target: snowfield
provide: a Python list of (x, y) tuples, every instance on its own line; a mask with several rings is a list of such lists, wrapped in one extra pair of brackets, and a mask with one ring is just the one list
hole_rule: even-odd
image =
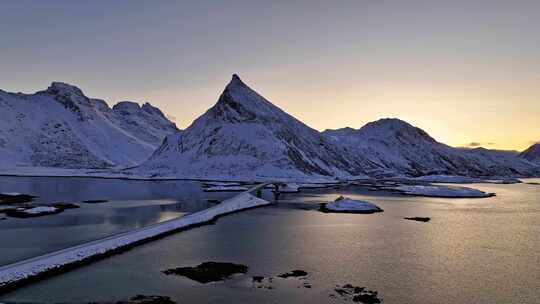
[(493, 193), (487, 193), (476, 189), (465, 187), (452, 186), (434, 185), (403, 185), (392, 188), (392, 189), (408, 195), (451, 198), (479, 198), (490, 197), (496, 195)]
[(249, 189), (247, 187), (237, 186), (213, 186), (211, 187), (207, 187), (203, 189), (203, 191), (208, 192), (219, 192), (238, 191), (245, 191)]
[(464, 176), (448, 175), (425, 175), (427, 176), (423, 176), (411, 179), (411, 180), (415, 181), (419, 181), (433, 183), (456, 183), (460, 184), (477, 183), (481, 183), (484, 181), (481, 179)]
[(220, 216), (230, 213), (270, 204), (269, 202), (249, 194), (267, 185), (261, 184), (251, 189), (208, 209), (171, 220), (91, 242), (62, 250), (41, 256), (0, 267), (0, 290), (5, 290), (23, 281), (33, 279), (53, 271), (57, 271), (66, 266), (73, 266), (85, 261), (89, 261), (123, 249), (126, 249), (139, 243), (150, 240), (161, 235), (209, 222)]
[(445, 175), (426, 175), (428, 176), (423, 176), (415, 178), (410, 178), (410, 180), (415, 181), (434, 183), (455, 183), (459, 184), (482, 183), (505, 184), (510, 184), (521, 183), (520, 179), (510, 177), (490, 178), (486, 179), (478, 178), (474, 178), (465, 176)]
[(384, 211), (381, 208), (374, 204), (366, 201), (356, 200), (346, 197), (341, 196), (333, 202), (324, 204), (322, 210), (328, 212), (337, 212), (360, 213), (371, 213), (380, 212)]
[(295, 183), (287, 183), (283, 185), (280, 185), (278, 188), (278, 192), (283, 193), (294, 193), (299, 192), (299, 185)]

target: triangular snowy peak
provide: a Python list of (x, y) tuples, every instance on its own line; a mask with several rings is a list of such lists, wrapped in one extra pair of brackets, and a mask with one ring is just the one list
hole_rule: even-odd
[(350, 160), (317, 131), (309, 127), (277, 107), (243, 83), (237, 75), (233, 75), (232, 79), (219, 98), (218, 102), (184, 131), (167, 137), (161, 147), (141, 166), (137, 170), (148, 173), (180, 177), (253, 179), (322, 177), (358, 175), (362, 173), (361, 168), (364, 164)]

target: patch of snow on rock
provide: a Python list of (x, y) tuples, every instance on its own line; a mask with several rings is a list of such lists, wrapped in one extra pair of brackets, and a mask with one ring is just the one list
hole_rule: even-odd
[(58, 208), (54, 207), (46, 206), (39, 206), (31, 208), (25, 209), (22, 212), (29, 214), (35, 215), (39, 214), (48, 213), (53, 213), (58, 211)]
[(366, 201), (356, 200), (346, 197), (341, 196), (333, 202), (324, 204), (322, 210), (328, 212), (334, 212), (357, 213), (368, 213), (383, 212), (383, 209), (372, 203)]

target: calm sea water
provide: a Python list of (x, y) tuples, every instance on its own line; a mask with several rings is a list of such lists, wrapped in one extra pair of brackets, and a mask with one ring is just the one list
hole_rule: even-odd
[[(540, 186), (524, 184), (506, 185), (470, 185), (485, 191), (498, 193), (496, 197), (481, 199), (439, 199), (402, 196), (351, 188), (336, 190), (310, 190), (299, 194), (282, 196), (277, 205), (251, 210), (219, 219), (217, 223), (173, 235), (141, 246), (127, 252), (34, 284), (0, 296), (0, 300), (28, 302), (78, 302), (119, 300), (138, 294), (156, 294), (169, 296), (181, 303), (340, 303), (344, 301), (328, 297), (336, 285), (349, 283), (378, 291), (385, 303), (540, 303)], [(203, 285), (182, 277), (166, 276), (160, 272), (171, 267), (196, 265), (206, 261), (221, 261), (242, 263), (249, 266), (249, 273), (224, 282)], [(316, 204), (334, 199), (341, 194), (371, 201), (383, 208), (386, 212), (370, 215), (348, 214), (324, 214), (316, 210)], [(254, 289), (251, 284), (251, 275), (273, 276), (294, 269), (303, 269), (309, 272), (310, 289), (297, 286), (293, 278), (288, 284), (277, 284), (275, 289)], [(403, 220), (408, 216), (429, 216), (432, 222), (424, 223)]]
[[(118, 233), (178, 217), (184, 214), (204, 209), (211, 205), (206, 199), (225, 199), (234, 195), (234, 193), (206, 193), (202, 191), (199, 182), (179, 181), (161, 181), (157, 182), (86, 178), (46, 178), (24, 177), (0, 177), (0, 192), (17, 192), (38, 196), (34, 203), (45, 203), (65, 202), (78, 204), (81, 208), (77, 209), (69, 209), (60, 214), (26, 219), (9, 218), (0, 222), (0, 265), (6, 264)], [(95, 204), (82, 203), (86, 200), (109, 200), (105, 203)]]

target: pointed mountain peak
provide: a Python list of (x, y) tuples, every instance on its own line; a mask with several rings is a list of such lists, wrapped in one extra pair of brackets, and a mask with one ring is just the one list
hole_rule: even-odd
[(150, 114), (153, 114), (166, 118), (165, 114), (158, 108), (154, 106), (147, 102), (142, 105), (141, 109), (146, 112)]
[(227, 86), (226, 85), (225, 91), (233, 90), (241, 88), (245, 88), (250, 89), (241, 79), (237, 74), (233, 74), (231, 79)]
[(233, 74), (232, 77), (231, 82), (236, 81), (242, 82), (242, 81), (238, 75), (239, 74)]
[(267, 119), (275, 120), (279, 117), (285, 115), (285, 113), (262, 96), (252, 89), (241, 80), (238, 75), (234, 74), (232, 78), (219, 98), (215, 106), (208, 110), (212, 118), (230, 122), (253, 121), (258, 119), (269, 120)]

